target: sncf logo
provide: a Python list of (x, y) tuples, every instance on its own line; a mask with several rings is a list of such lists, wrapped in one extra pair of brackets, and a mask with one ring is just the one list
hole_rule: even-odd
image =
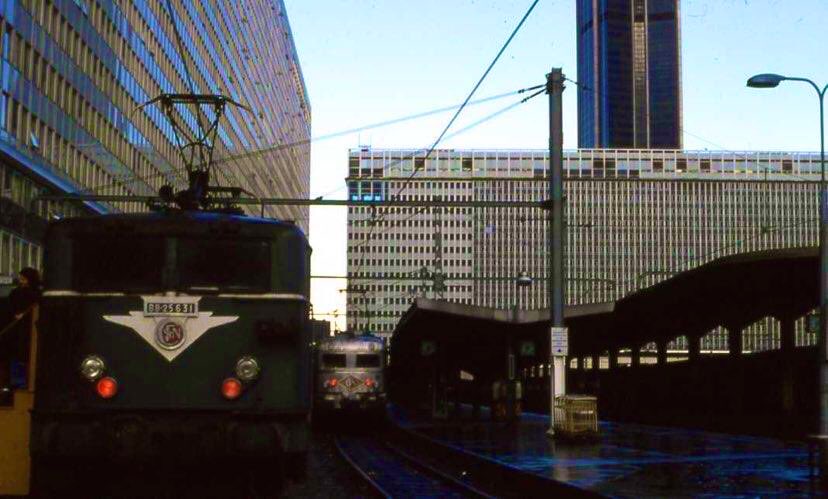
[(171, 362), (202, 336), (211, 329), (237, 320), (239, 316), (213, 316), (212, 312), (199, 311), (198, 303), (202, 297), (187, 296), (169, 297), (145, 296), (143, 311), (130, 311), (128, 315), (103, 315), (104, 320), (127, 327), (133, 330), (167, 360)]

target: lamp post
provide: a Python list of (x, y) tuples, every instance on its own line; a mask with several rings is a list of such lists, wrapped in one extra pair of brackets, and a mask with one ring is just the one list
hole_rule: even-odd
[(526, 271), (521, 271), (517, 277), (516, 282), (518, 287), (526, 287), (530, 286), (533, 282), (532, 277), (528, 275)]
[[(519, 312), (521, 304), (521, 288), (525, 288), (529, 286), (533, 283), (533, 279), (526, 271), (521, 271), (515, 280), (516, 288), (516, 296), (513, 311), (513, 320), (516, 325), (519, 319)], [(514, 380), (516, 368), (516, 360), (514, 350), (514, 346), (510, 341), (508, 351), (508, 377), (510, 381)]]
[(820, 107), (820, 161), (821, 171), (819, 195), (819, 236), (820, 258), (820, 331), (818, 343), (819, 383), (819, 432), (818, 439), (821, 443), (820, 462), (820, 475), (824, 485), (828, 479), (828, 447), (825, 443), (828, 439), (828, 322), (826, 318), (828, 314), (828, 185), (826, 185), (825, 152), (824, 97), (828, 89), (828, 85), (820, 89), (818, 85), (809, 79), (797, 77), (788, 77), (776, 74), (761, 74), (751, 77), (747, 82), (747, 86), (753, 88), (774, 88), (783, 80), (804, 82), (811, 85), (818, 94)]

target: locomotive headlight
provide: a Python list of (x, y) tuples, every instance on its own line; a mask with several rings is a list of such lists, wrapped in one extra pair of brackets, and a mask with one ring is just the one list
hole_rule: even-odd
[(241, 381), (248, 382), (252, 381), (258, 378), (261, 370), (259, 363), (253, 356), (244, 356), (237, 361), (235, 368), (235, 372), (237, 376)]
[(91, 382), (96, 380), (102, 376), (106, 368), (105, 364), (102, 358), (96, 355), (90, 355), (83, 359), (80, 365), (80, 372), (85, 378)]

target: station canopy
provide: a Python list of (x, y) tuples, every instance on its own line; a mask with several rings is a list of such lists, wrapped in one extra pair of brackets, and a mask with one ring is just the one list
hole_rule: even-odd
[[(740, 254), (721, 258), (687, 271), (679, 273), (655, 285), (631, 294), (615, 302), (567, 306), (564, 311), (565, 323), (569, 330), (569, 354), (578, 356), (602, 353), (612, 348), (640, 346), (653, 341), (669, 341), (681, 335), (699, 335), (718, 327), (744, 327), (766, 316), (791, 319), (804, 315), (818, 306), (819, 288), (819, 253), (816, 247), (771, 250)], [(510, 346), (517, 355), (531, 356), (523, 349), (533, 349), (535, 359), (549, 359), (550, 310), (520, 310), (496, 309), (422, 298), (417, 298), (397, 324), (392, 341), (392, 354), (404, 363), (406, 358), (421, 357), (439, 344), (444, 361), (471, 373), (504, 368), (506, 351)]]

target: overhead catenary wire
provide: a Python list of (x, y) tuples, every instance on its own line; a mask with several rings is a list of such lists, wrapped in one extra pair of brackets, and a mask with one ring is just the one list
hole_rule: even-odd
[[(393, 125), (447, 112), (458, 108), (463, 104), (455, 104), (395, 118), (325, 134), (320, 136), (281, 144), (274, 144), (262, 149), (217, 159), (212, 164), (219, 165), (247, 158), (302, 146), (343, 136), (354, 133)], [(114, 181), (109, 182), (88, 188), (86, 192), (94, 192), (111, 187), (117, 184), (127, 184), (139, 182), (147, 182), (155, 178), (162, 178), (172, 174), (183, 173), (185, 168), (178, 168), (168, 172), (159, 172), (141, 176), (134, 172), (121, 177), (116, 177)], [(468, 102), (467, 106), (477, 105), (532, 91), (542, 88), (544, 85), (534, 85), (486, 97)], [(339, 191), (341, 187), (331, 193)]]
[[(513, 109), (519, 105), (527, 102), (533, 98), (544, 93), (540, 91), (533, 94), (507, 106), (451, 134), (450, 136), (456, 136), (499, 116), (508, 111)], [(364, 254), (366, 245), (371, 242), (375, 227), (383, 223), (388, 212), (386, 211), (379, 217), (372, 217), (367, 223), (371, 224), (369, 231), (364, 240), (353, 248), (353, 251), (360, 250), (361, 256)], [(406, 218), (400, 222), (405, 222), (416, 216), (421, 214), (433, 206), (429, 204), (426, 204), (413, 212)], [(392, 229), (381, 231), (380, 234), (387, 232)], [(357, 270), (361, 270), (361, 265)]]
[[(544, 89), (529, 96), (509, 105), (494, 112), (444, 137), (445, 140), (455, 137), (489, 121), (509, 111), (546, 91)], [(538, 86), (530, 87), (506, 94), (502, 94), (496, 97), (508, 96), (527, 91), (535, 90), (544, 86), (539, 84)], [(340, 191), (347, 189), (347, 183), (322, 195), (323, 198)], [(385, 169), (395, 166), (403, 160), (399, 159), (384, 165)], [(477, 103), (490, 100), (492, 98), (478, 100), (473, 102)], [(426, 115), (424, 112), (416, 116), (422, 116)], [(443, 108), (443, 110), (455, 109), (453, 108)], [(416, 157), (416, 152), (412, 157)]]
[[(540, 0), (534, 0), (518, 24), (498, 52), (476, 84), (472, 89), (463, 103), (457, 110), (441, 133), (430, 147), (423, 159), (427, 160), (430, 155), (443, 138), (488, 75), (499, 59), (521, 28)], [(397, 197), (404, 191), (408, 183), (418, 172), (417, 168), (415, 167), (410, 177), (403, 184), (397, 193)]]
[[(681, 258), (675, 266), (676, 270), (666, 273), (671, 275), (693, 267), (700, 262), (704, 262), (724, 252), (775, 232), (779, 232), (814, 222), (816, 219), (802, 220), (790, 224), (767, 228), (762, 225), (761, 232), (739, 240), (734, 243), (717, 248), (706, 253)], [(657, 230), (659, 226), (631, 226), (622, 224), (616, 225), (598, 225), (588, 224), (584, 227), (595, 228), (604, 228), (619, 231), (647, 228)], [(362, 277), (355, 275), (350, 277), (364, 285), (374, 282), (388, 280), (394, 278), (382, 278), (374, 275)], [(708, 229), (719, 232), (742, 228), (761, 228), (753, 224), (741, 224)], [(624, 288), (633, 281), (640, 280), (642, 276), (640, 275), (634, 278), (612, 284), (612, 288), (618, 287)], [(528, 221), (537, 220), (544, 220), (545, 217), (533, 218), (511, 217), (510, 220)], [(475, 219), (475, 215), (454, 215), (454, 219)], [(683, 229), (695, 227), (696, 226), (678, 226), (666, 224), (660, 226)], [(591, 288), (577, 295), (582, 297), (595, 292), (595, 288)], [(793, 174), (789, 174), (790, 177), (806, 181), (810, 179)], [(728, 151), (744, 159), (750, 159), (742, 154), (731, 151)], [(417, 278), (402, 277), (403, 281)], [(461, 277), (456, 280), (466, 280)], [(701, 137), (695, 136), (702, 140), (706, 140)], [(689, 134), (693, 135), (692, 133), (682, 130)]]
[[(477, 91), (521, 28), (540, 0), (534, 0), (521, 19), (502, 46), (472, 89), (464, 101), (435, 140), (428, 149), (422, 158), (424, 167), (426, 161), (441, 141)], [(393, 197), (400, 197), (416, 174), (417, 176), (418, 170), (415, 159), (414, 167), (410, 176), (404, 181), (402, 185)], [(361, 253), (364, 253), (365, 244), (370, 241), (376, 225), (372, 224), (366, 238), (360, 248)], [(385, 213), (380, 215), (380, 219), (384, 218)]]

